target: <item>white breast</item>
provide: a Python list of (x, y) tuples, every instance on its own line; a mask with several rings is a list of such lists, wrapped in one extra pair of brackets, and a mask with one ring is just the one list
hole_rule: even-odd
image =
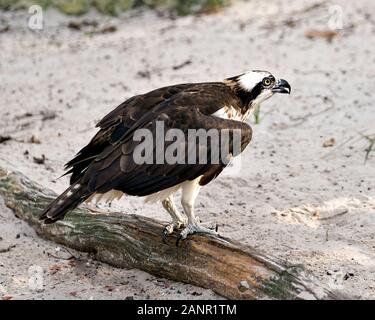
[(236, 109), (231, 106), (227, 107), (227, 106), (218, 110), (214, 113), (211, 115), (213, 116), (224, 119), (226, 119), (238, 121), (246, 121), (248, 116), (248, 113), (250, 112), (245, 112), (247, 113), (243, 114)]

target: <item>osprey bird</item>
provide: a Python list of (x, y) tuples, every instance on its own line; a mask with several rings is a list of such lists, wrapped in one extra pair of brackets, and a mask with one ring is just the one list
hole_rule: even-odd
[[(71, 173), (70, 187), (49, 205), (39, 218), (47, 224), (54, 223), (83, 202), (96, 198), (104, 198), (109, 202), (124, 195), (146, 196), (146, 201), (161, 201), (163, 206), (172, 218), (172, 222), (166, 226), (163, 232), (163, 239), (177, 229), (182, 228), (178, 240), (186, 238), (188, 234), (205, 233), (216, 235), (218, 231), (203, 227), (194, 212), (194, 204), (200, 188), (216, 178), (229, 163), (222, 160), (214, 163), (209, 155), (206, 163), (163, 163), (157, 162), (137, 163), (134, 159), (136, 148), (143, 142), (135, 138), (138, 129), (147, 129), (155, 133), (156, 122), (163, 121), (165, 129), (180, 129), (185, 136), (190, 129), (240, 131), (240, 150), (233, 152), (233, 135), (229, 135), (230, 156), (236, 156), (246, 148), (252, 138), (252, 129), (246, 122), (252, 109), (276, 93), (290, 94), (291, 88), (288, 82), (282, 79), (276, 79), (270, 72), (255, 70), (217, 82), (179, 84), (161, 88), (128, 99), (103, 118), (97, 125), (100, 129), (90, 142), (71, 161), (66, 164), (67, 174)], [(182, 189), (181, 200), (183, 214), (179, 211), (174, 202), (172, 195)], [(193, 152), (185, 141), (181, 147), (189, 153)], [(150, 153), (153, 160), (159, 151), (154, 146)], [(194, 151), (203, 148), (199, 142)], [(212, 148), (209, 144), (205, 149)]]

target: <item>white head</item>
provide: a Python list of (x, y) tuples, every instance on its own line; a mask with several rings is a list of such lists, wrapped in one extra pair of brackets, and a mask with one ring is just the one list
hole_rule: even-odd
[(230, 81), (235, 81), (236, 85), (236, 89), (240, 95), (246, 98), (246, 104), (250, 104), (250, 106), (255, 106), (268, 99), (276, 93), (285, 93), (290, 94), (291, 88), (288, 82), (282, 79), (276, 79), (270, 72), (266, 71), (257, 70), (253, 70), (232, 78), (226, 79)]

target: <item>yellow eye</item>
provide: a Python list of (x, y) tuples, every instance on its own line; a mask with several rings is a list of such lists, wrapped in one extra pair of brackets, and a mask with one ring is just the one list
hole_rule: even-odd
[(263, 81), (263, 85), (266, 86), (270, 86), (272, 82), (271, 79), (267, 78), (264, 78)]

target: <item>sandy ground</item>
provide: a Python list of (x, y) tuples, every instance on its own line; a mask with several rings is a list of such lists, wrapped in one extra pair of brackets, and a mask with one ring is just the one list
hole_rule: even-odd
[[(360, 139), (359, 132), (374, 134), (375, 40), (375, 4), (373, 0), (350, 1), (290, 1), (283, 8), (280, 1), (268, 0), (264, 9), (257, 0), (236, 4), (216, 15), (173, 19), (147, 11), (136, 11), (117, 18), (104, 18), (92, 13), (80, 19), (64, 17), (51, 10), (44, 15), (45, 24), (44, 31), (32, 32), (25, 27), (26, 17), (19, 13), (15, 15), (1, 13), (0, 25), (10, 24), (9, 31), (0, 33), (0, 136), (12, 136), (12, 140), (0, 144), (0, 165), (20, 171), (54, 191), (61, 192), (67, 185), (67, 178), (56, 179), (63, 173), (62, 167), (96, 132), (94, 124), (109, 111), (130, 96), (158, 87), (175, 83), (219, 80), (252, 69), (265, 69), (289, 81), (293, 88), (292, 96), (276, 96), (263, 105), (260, 125), (253, 125), (255, 137), (243, 157), (241, 175), (223, 175), (200, 192), (197, 211), (202, 220), (217, 221), (221, 226), (221, 233), (296, 264), (302, 264), (322, 282), (355, 298), (375, 299), (375, 183), (374, 154), (364, 163), (366, 142)], [(0, 295), (21, 299), (120, 299), (219, 298), (211, 291), (154, 277), (138, 270), (120, 270), (92, 260), (85, 254), (66, 250), (37, 237), (31, 228), (14, 217), (0, 200)], [(142, 199), (130, 197), (112, 205), (111, 210), (140, 214), (166, 220), (166, 216), (159, 205), (144, 205)], [(323, 38), (309, 39), (304, 34), (309, 30), (328, 30), (331, 4), (342, 6), (343, 28), (331, 42)], [(93, 27), (87, 26), (79, 31), (67, 27), (69, 21), (98, 20), (97, 31), (112, 25), (118, 29), (114, 32), (88, 34)], [(37, 292), (30, 289), (30, 265), (43, 267), (44, 288)], [(47, 157), (43, 164), (36, 163), (35, 158)], [(66, 260), (72, 254), (80, 259)]]

